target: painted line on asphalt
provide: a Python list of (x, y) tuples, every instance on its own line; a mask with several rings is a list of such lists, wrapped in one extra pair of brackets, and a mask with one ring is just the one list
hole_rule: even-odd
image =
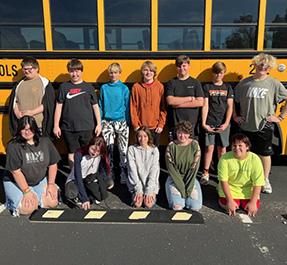
[(4, 204), (0, 204), (0, 215), (5, 209), (5, 205)]
[(242, 222), (248, 224), (253, 223), (253, 222), (249, 216), (245, 214), (239, 214), (240, 219), (241, 217)]

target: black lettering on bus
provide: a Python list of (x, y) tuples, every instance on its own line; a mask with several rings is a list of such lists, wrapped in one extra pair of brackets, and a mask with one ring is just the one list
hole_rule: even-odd
[(4, 65), (0, 65), (0, 76), (4, 76), (5, 74), (5, 70)]
[(18, 65), (12, 65), (12, 74), (13, 76), (17, 76), (18, 75), (17, 66)]
[(7, 76), (11, 76), (11, 74), (9, 72), (8, 65), (6, 65), (6, 74)]
[(251, 63), (253, 64), (250, 64), (250, 68), (251, 66), (252, 68), (249, 73), (250, 75), (254, 75), (255, 73), (255, 64)]

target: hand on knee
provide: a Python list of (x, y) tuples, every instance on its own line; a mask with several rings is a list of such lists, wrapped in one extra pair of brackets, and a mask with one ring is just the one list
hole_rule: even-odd
[(154, 205), (155, 195), (154, 193), (153, 196), (151, 196), (145, 195), (144, 198), (144, 203), (145, 207), (150, 208)]
[(23, 196), (20, 202), (19, 209), (19, 214), (23, 215), (27, 215), (32, 213), (32, 212), (38, 208), (38, 202), (37, 197), (34, 193), (30, 192), (29, 193), (29, 197), (27, 196), (28, 194)]
[(55, 199), (52, 198), (50, 194), (47, 194), (46, 192), (42, 194), (42, 206), (45, 208), (52, 208), (58, 205), (58, 200), (57, 198)]
[(143, 194), (135, 194), (133, 200), (134, 206), (137, 208), (141, 207), (143, 202)]

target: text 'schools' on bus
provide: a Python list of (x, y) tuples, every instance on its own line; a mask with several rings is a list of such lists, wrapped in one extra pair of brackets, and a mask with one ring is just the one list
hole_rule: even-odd
[[(109, 80), (107, 68), (111, 62), (119, 62), (123, 67), (121, 80), (130, 87), (141, 78), (139, 69), (144, 61), (151, 60), (158, 66), (158, 80), (165, 83), (176, 75), (174, 60), (179, 54), (187, 54), (191, 59), (190, 75), (203, 83), (211, 81), (210, 67), (217, 61), (223, 61), (228, 68), (224, 81), (230, 83), (234, 87), (241, 79), (254, 74), (254, 66), (251, 62), (251, 57), (263, 51), (277, 57), (277, 68), (270, 71), (270, 75), (287, 85), (287, 0), (136, 0), (32, 0), (28, 1), (16, 0), (0, 0), (0, 122), (1, 130), (0, 153), (5, 153), (5, 147), (11, 136), (8, 129), (8, 102), (12, 87), (24, 76), (20, 64), (23, 57), (34, 56), (40, 62), (40, 73), (53, 83), (56, 94), (60, 83), (69, 80), (66, 68), (68, 60), (75, 57), (81, 60), (84, 65), (83, 79), (93, 84), (96, 89)], [(285, 120), (279, 124), (282, 130), (283, 154), (287, 154), (287, 124)], [(162, 137), (166, 143), (168, 137)]]

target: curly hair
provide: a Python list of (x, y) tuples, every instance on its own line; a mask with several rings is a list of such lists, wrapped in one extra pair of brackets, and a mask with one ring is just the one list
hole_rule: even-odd
[(180, 121), (175, 125), (174, 132), (176, 135), (177, 131), (181, 131), (185, 133), (190, 134), (190, 136), (192, 135), (193, 131), (192, 124), (188, 121)]

